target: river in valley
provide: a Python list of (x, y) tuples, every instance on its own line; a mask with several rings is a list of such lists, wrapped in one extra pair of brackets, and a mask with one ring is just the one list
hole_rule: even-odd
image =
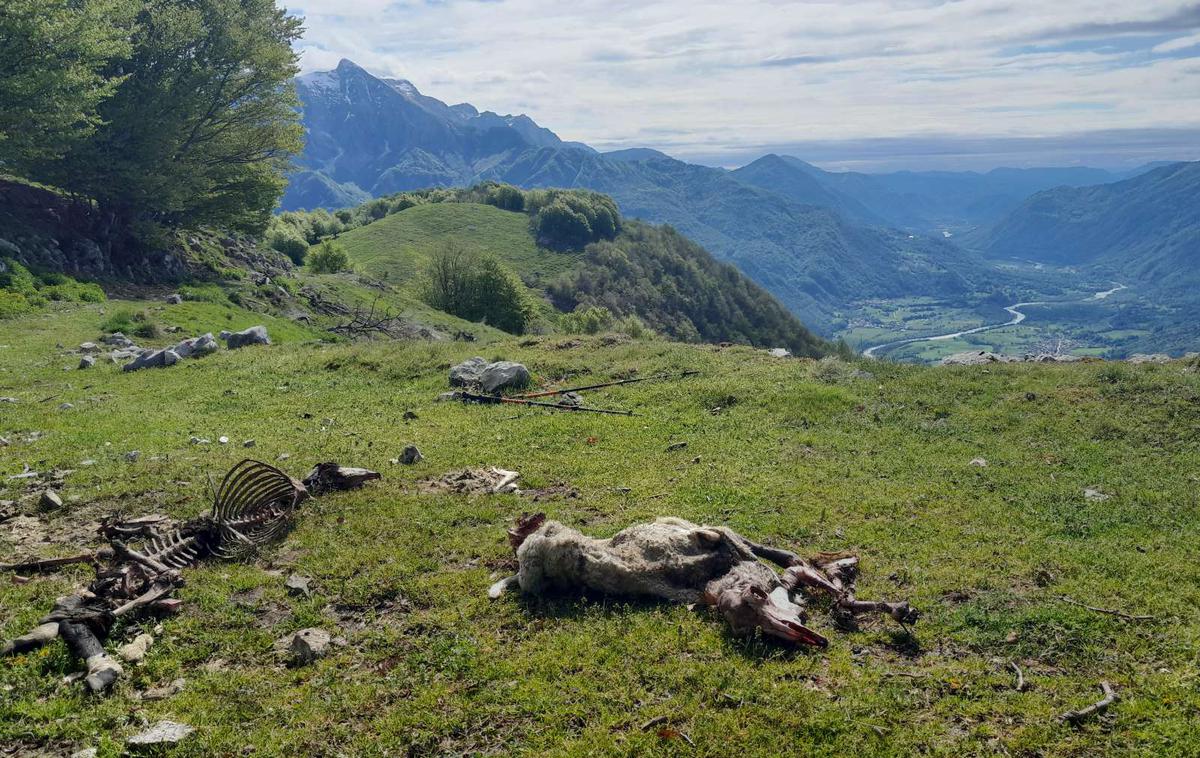
[(912, 338), (885, 343), (869, 348), (863, 352), (864, 357), (876, 358), (879, 351), (885, 351), (899, 346), (924, 342), (939, 342), (1009, 326), (1018, 325), (1026, 320), (1027, 314), (1019, 309), (1032, 306), (1076, 304), (1101, 301), (1122, 290), (1127, 289), (1125, 284), (1113, 283), (1117, 285), (1109, 290), (1098, 292), (1085, 299), (1072, 301), (1037, 301), (1016, 303), (1003, 309), (1013, 317), (1006, 322), (989, 324), (948, 334), (925, 337)]

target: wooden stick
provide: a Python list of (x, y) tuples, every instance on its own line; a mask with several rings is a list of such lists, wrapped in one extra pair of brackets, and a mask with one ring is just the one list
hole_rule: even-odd
[(1076, 725), (1092, 716), (1101, 714), (1120, 698), (1107, 681), (1102, 681), (1101, 686), (1104, 696), (1101, 700), (1083, 708), (1068, 711), (1059, 717), (1062, 722)]
[(677, 375), (673, 374), (660, 374), (654, 376), (613, 381), (591, 385), (571, 388), (520, 394), (514, 397), (525, 399), (550, 396), (602, 388), (660, 379), (667, 379), (676, 377), (683, 378), (701, 373), (695, 370), (689, 370)]
[(559, 410), (629, 416), (638, 415), (629, 411), (603, 409), (554, 403), (538, 402), (521, 398), (513, 398), (478, 394), (466, 392), (461, 392), (460, 397), (464, 400), (484, 404), (497, 404), (502, 403), (551, 408)]
[(1060, 596), (1059, 599), (1070, 604), (1080, 607), (1093, 612), (1115, 616), (1126, 620), (1143, 621), (1154, 620), (1155, 617), (1150, 615), (1133, 615), (1118, 610), (1096, 607), (1084, 604), (1066, 596)]
[(0, 564), (0, 571), (19, 572), (40, 572), (67, 565), (82, 563), (94, 562), (96, 558), (96, 553), (90, 552), (77, 555), (59, 558), (41, 559), (21, 563), (7, 564)]

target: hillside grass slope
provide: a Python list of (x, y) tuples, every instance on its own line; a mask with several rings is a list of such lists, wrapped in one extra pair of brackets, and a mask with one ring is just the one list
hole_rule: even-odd
[[(1195, 652), (1200, 641), (1200, 571), (1197, 567), (1200, 376), (1184, 365), (1004, 365), (947, 369), (769, 358), (763, 351), (605, 337), (461, 343), (325, 344), (296, 325), (278, 326), (276, 345), (217, 354), (164, 369), (123, 374), (114, 366), (63, 372), (79, 358), (57, 347), (94, 339), (104, 317), (98, 305), (56, 305), (45, 312), (0, 322), (0, 395), (16, 399), (0, 406), (0, 496), (32, 511), (39, 488), (7, 477), (24, 469), (61, 472), (65, 509), (0, 524), (0, 558), (68, 554), (95, 545), (94, 522), (111, 511), (191, 517), (209, 508), (208, 481), (248, 454), (302, 475), (319, 459), (377, 468), (385, 478), (357, 492), (330, 495), (304, 505), (294, 533), (250, 563), (210, 563), (187, 572), (181, 613), (165, 619), (147, 658), (104, 699), (61, 681), (76, 668), (59, 644), (0, 663), (0, 744), (21, 753), (66, 753), (91, 746), (115, 756), (127, 736), (164, 717), (196, 726), (177, 755), (413, 754), (662, 755), (1194, 755), (1200, 748)], [(601, 537), (662, 514), (729, 526), (755, 538), (801, 551), (852, 550), (862, 555), (861, 597), (909, 600), (925, 614), (910, 636), (888, 624), (867, 621), (859, 631), (836, 630), (821, 607), (812, 608), (812, 624), (832, 639), (828, 651), (792, 651), (765, 641), (733, 639), (718, 620), (679, 607), (602, 598), (486, 599), (493, 577), (513, 570), (504, 532), (518, 514), (532, 509)], [(540, 387), (585, 384), (631, 375), (700, 370), (695, 379), (637, 384), (589, 394), (594, 405), (637, 411), (627, 418), (433, 402), (450, 364), (476, 353), (526, 362)], [(574, 487), (579, 497), (422, 495), (419, 482), (462, 467), (489, 465), (519, 470), (526, 488)], [(0, 635), (22, 634), (90, 571), (78, 567), (20, 583), (0, 582)], [(323, 627), (349, 643), (312, 667), (286, 668), (272, 650), (274, 640), (311, 625)], [(200, 330), (260, 318), (208, 303), (165, 307), (157, 318)], [(1107, 714), (1078, 728), (1061, 725), (1056, 715), (1098, 699), (1100, 680), (1111, 681), (1122, 698)], [(313, 577), (312, 598), (289, 597), (282, 582), (292, 572)], [(184, 691), (163, 700), (139, 700), (140, 691), (185, 678)], [(1154, 617), (1138, 623), (1072, 605), (1062, 599)], [(388, 464), (410, 442), (427, 457), (412, 468)], [(1010, 661), (1019, 665), (1030, 687), (1018, 693)], [(138, 630), (123, 626), (109, 642), (115, 648)], [(1112, 496), (1103, 502), (1084, 497), (1085, 488)], [(189, 445), (192, 434), (214, 440), (211, 446)]]

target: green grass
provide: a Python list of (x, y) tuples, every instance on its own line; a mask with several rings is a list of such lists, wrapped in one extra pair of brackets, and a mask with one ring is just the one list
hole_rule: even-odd
[(354, 264), (370, 275), (393, 284), (409, 284), (419, 277), (433, 254), (449, 241), (469, 252), (495, 255), (525, 280), (535, 282), (545, 281), (573, 267), (580, 254), (555, 252), (537, 246), (529, 229), (529, 219), (525, 214), (501, 210), (489, 205), (466, 203), (440, 203), (415, 206), (339, 236)]
[[(168, 717), (197, 727), (178, 755), (452, 754), (557, 755), (1195, 755), (1200, 749), (1199, 614), (1200, 375), (1172, 365), (1012, 365), (942, 369), (874, 362), (865, 378), (843, 363), (775, 360), (756, 350), (586, 338), (572, 349), (561, 336), (539, 342), (324, 344), (302, 326), (208, 303), (128, 304), (195, 332), (267, 322), (276, 343), (127, 375), (104, 363), (87, 372), (62, 371), (78, 360), (58, 349), (98, 336), (100, 306), (67, 306), (0, 324), (0, 394), (19, 401), (0, 405), (0, 476), (35, 468), (65, 470), (65, 512), (44, 517), (52, 541), (36, 547), (40, 554), (70, 554), (92, 535), (88, 524), (110, 510), (192, 516), (208, 508), (208, 482), (249, 452), (301, 476), (319, 459), (377, 468), (385, 478), (358, 492), (331, 495), (304, 506), (294, 533), (253, 564), (211, 563), (187, 572), (182, 613), (166, 620), (150, 653), (108, 697), (94, 698), (60, 680), (76, 668), (60, 644), (0, 663), (0, 744), (22, 751), (65, 752), (94, 745), (110, 756), (142, 723)], [(834, 629), (818, 607), (812, 623), (832, 639), (827, 652), (799, 651), (729, 637), (720, 622), (680, 607), (600, 598), (486, 599), (494, 573), (512, 570), (503, 532), (518, 514), (536, 508), (598, 536), (662, 514), (732, 527), (750, 536), (805, 552), (848, 549), (862, 555), (861, 597), (907, 599), (924, 612), (912, 638), (881, 622), (850, 633)], [(591, 392), (595, 405), (636, 410), (635, 419), (435, 403), (451, 363), (477, 353), (525, 361), (540, 384), (589, 383), (626, 374), (699, 369), (703, 377)], [(568, 482), (581, 497), (535, 504), (518, 496), (470, 498), (418, 494), (419, 480), (477, 464), (516, 468), (530, 488)], [(81, 567), (19, 585), (0, 581), (0, 634), (21, 634), (89, 571)], [(274, 639), (308, 626), (322, 626), (350, 643), (309, 668), (285, 669), (271, 652)], [(1101, 679), (1113, 682), (1123, 698), (1107, 715), (1075, 730), (1057, 723), (1055, 715), (1097, 699)], [(292, 570), (314, 577), (313, 599), (287, 597), (282, 580)], [(1130, 623), (1063, 603), (1061, 597), (1156, 618)], [(185, 677), (185, 691), (164, 701), (140, 701), (136, 692)], [(427, 460), (410, 468), (387, 464), (408, 443), (418, 444)], [(0, 477), (0, 498), (28, 502), (38, 491)], [(1019, 662), (1031, 688), (1015, 692), (1009, 661)], [(10, 525), (0, 525), (0, 561), (13, 554)], [(234, 440), (230, 446), (192, 447), (190, 435)], [(1082, 498), (1090, 486), (1114, 495), (1104, 503)], [(674, 732), (641, 727), (665, 716)], [(115, 647), (136, 631), (120, 627), (109, 643)]]

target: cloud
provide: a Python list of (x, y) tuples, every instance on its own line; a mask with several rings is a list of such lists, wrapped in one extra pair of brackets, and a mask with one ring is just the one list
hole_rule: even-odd
[(582, 140), (603, 148), (651, 146), (681, 156), (726, 162), (756, 146), (953, 135), (962, 138), (1042, 138), (1098, 132), (1195, 128), (1200, 126), (1200, 51), (1188, 53), (1200, 43), (1200, 4), (1175, 0), (971, 0), (962, 3), (927, 0), (744, 0), (735, 4), (722, 0), (502, 0), (306, 0), (302, 67), (309, 71), (329, 68), (345, 56), (377, 74), (407, 78), (432, 96), (502, 112), (524, 111), (568, 140)]

